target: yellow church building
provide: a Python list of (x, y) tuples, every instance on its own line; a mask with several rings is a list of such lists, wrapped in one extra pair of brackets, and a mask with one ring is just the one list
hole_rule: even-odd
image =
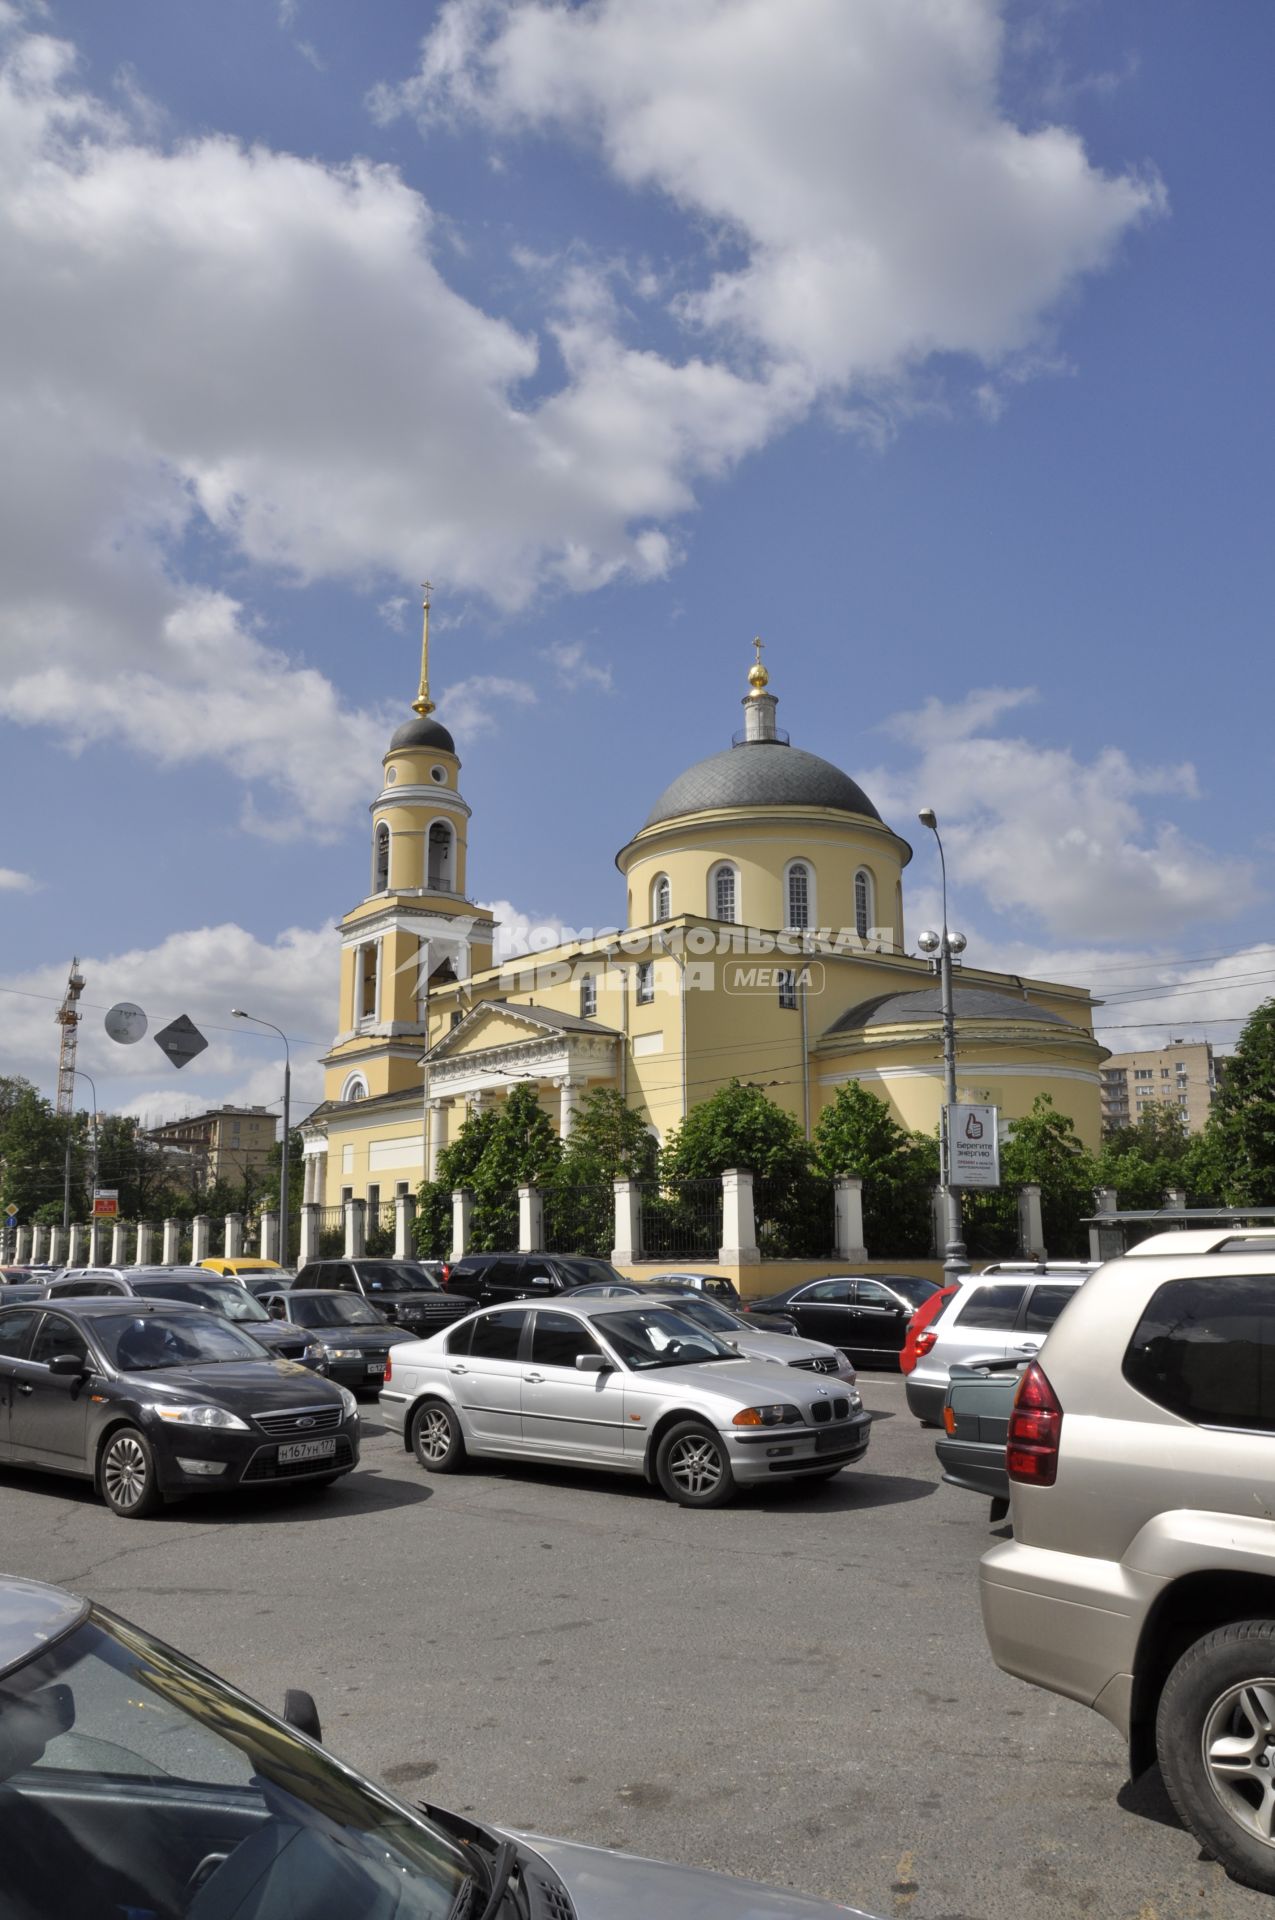
[[(623, 880), (624, 923), (560, 947), (494, 963), (496, 925), (471, 897), (468, 806), (460, 791), (461, 759), (428, 694), (429, 600), (425, 600), (420, 691), (384, 755), (381, 790), (372, 803), (367, 894), (338, 924), (342, 950), (337, 1034), (325, 1058), (325, 1100), (303, 1126), (306, 1201), (332, 1207), (349, 1198), (381, 1205), (437, 1173), (438, 1156), (472, 1111), (529, 1079), (564, 1137), (591, 1088), (615, 1087), (661, 1139), (733, 1075), (763, 1087), (810, 1131), (841, 1083), (861, 1081), (909, 1128), (937, 1131), (944, 1089), (938, 987), (931, 961), (908, 951), (903, 876), (912, 852), (848, 773), (788, 741), (758, 648), (734, 743), (689, 767), (665, 789), (615, 859)], [(1102, 1060), (1086, 989), (960, 965), (955, 992), (959, 1098), (995, 1103), (1010, 1123), (1046, 1091), (1091, 1147), (1099, 1145)]]

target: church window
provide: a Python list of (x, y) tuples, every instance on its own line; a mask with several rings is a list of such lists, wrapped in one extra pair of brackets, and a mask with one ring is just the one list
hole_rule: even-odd
[(464, 1017), (464, 1012), (460, 1009), (452, 1009), (450, 1013), (450, 1024), (452, 1029), (456, 1028), (462, 1021)]
[(341, 1099), (343, 1103), (354, 1103), (367, 1099), (368, 1091), (366, 1082), (361, 1074), (353, 1074), (347, 1080), (342, 1090)]
[(580, 982), (580, 1013), (582, 1017), (590, 1018), (596, 1016), (597, 1008), (597, 982), (594, 974), (584, 974)]
[(378, 947), (376, 943), (370, 943), (358, 948), (357, 1019), (362, 1020), (371, 1020), (376, 1018), (378, 961)]
[(652, 922), (661, 922), (671, 917), (671, 888), (668, 876), (659, 874), (654, 883), (652, 893)]
[(710, 907), (713, 917), (726, 923), (735, 923), (737, 916), (737, 876), (734, 868), (728, 865), (721, 865), (713, 870), (710, 887)]
[(373, 892), (379, 893), (388, 890), (390, 869), (390, 830), (386, 824), (382, 823), (376, 827), (374, 839), (374, 863)]
[(798, 1006), (797, 987), (797, 977), (794, 969), (777, 969), (777, 976), (779, 1006), (783, 1010), (796, 1010)]
[(855, 930), (861, 939), (867, 936), (873, 921), (874, 907), (872, 877), (866, 869), (859, 869), (855, 876), (854, 893)]
[(442, 785), (447, 783), (447, 771), (442, 765), (436, 765), (430, 768), (430, 777), (436, 783)]
[(786, 926), (795, 929), (804, 929), (810, 925), (811, 889), (811, 872), (806, 862), (796, 861), (790, 864), (787, 873), (787, 911)]
[(451, 860), (452, 852), (452, 830), (446, 823), (436, 821), (429, 827), (428, 842), (427, 886), (432, 890), (450, 891), (452, 887)]
[(635, 970), (635, 996), (637, 1004), (651, 1004), (654, 1000), (654, 963), (649, 961), (639, 963)]

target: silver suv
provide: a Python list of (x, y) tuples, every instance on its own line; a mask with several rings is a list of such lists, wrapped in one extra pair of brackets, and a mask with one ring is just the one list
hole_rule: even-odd
[(1007, 1451), (1014, 1537), (985, 1554), (979, 1571), (984, 1623), (994, 1659), (1006, 1671), (1096, 1708), (1128, 1738), (1133, 1775), (1157, 1759), (1177, 1812), (1202, 1845), (1236, 1880), (1275, 1893), (1275, 1233), (1162, 1234), (1102, 1267), (1081, 1289), (1022, 1378), (1011, 1416)]
[(917, 1344), (917, 1363), (907, 1378), (905, 1393), (910, 1411), (926, 1426), (941, 1426), (952, 1365), (965, 1365), (973, 1358), (1033, 1358), (1064, 1307), (1093, 1269), (1088, 1263), (997, 1263), (962, 1284)]

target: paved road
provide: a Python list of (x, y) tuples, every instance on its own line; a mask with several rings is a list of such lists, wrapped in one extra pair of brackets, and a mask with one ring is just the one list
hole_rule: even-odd
[(976, 1601), (975, 1564), (989, 1537), (985, 1503), (940, 1485), (930, 1440), (907, 1415), (898, 1378), (864, 1375), (865, 1400), (877, 1416), (869, 1462), (817, 1491), (770, 1490), (718, 1513), (683, 1513), (642, 1486), (590, 1475), (519, 1468), (428, 1480), (370, 1414), (361, 1472), (328, 1495), (208, 1500), (142, 1524), (116, 1521), (76, 1484), (0, 1471), (0, 1566), (83, 1590), (193, 1653), (272, 1705), (290, 1683), (316, 1694), (330, 1747), (396, 1788), (510, 1824), (724, 1869), (830, 1896), (897, 1920), (1271, 1920), (1269, 1903), (1232, 1885), (1177, 1825), (1155, 1776), (1131, 1789), (1117, 1736), (1094, 1714), (999, 1675), (986, 1654)]

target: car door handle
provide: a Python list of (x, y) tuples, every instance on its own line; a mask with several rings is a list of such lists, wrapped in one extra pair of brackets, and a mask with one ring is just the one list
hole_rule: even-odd
[(449, 1371), (455, 1375), (465, 1374), (468, 1370), (466, 1366), (461, 1363), (450, 1365)]
[(18, 1391), (28, 1395), (34, 1392), (34, 1383), (20, 1383), (18, 1387)]
[(524, 1374), (524, 1381), (530, 1383), (542, 1383), (544, 1379), (543, 1374), (537, 1371), (531, 1371)]

